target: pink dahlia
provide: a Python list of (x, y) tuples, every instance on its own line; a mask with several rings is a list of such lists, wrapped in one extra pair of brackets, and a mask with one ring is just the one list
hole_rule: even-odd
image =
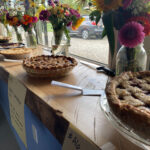
[(136, 46), (144, 41), (145, 34), (144, 31), (144, 27), (140, 24), (136, 22), (132, 21), (133, 22), (130, 22), (124, 25), (119, 32), (119, 39), (121, 44), (127, 47), (132, 48), (136, 47)]
[(123, 0), (123, 8), (125, 9), (129, 7), (133, 0)]

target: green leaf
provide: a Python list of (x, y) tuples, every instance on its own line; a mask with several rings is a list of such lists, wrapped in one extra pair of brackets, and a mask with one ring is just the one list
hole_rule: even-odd
[(103, 17), (102, 20), (103, 18), (103, 23), (105, 27), (106, 32), (108, 39), (111, 53), (112, 57), (114, 56), (115, 46), (115, 38), (113, 26), (113, 12), (106, 12), (108, 13), (104, 13)]
[(101, 18), (101, 13), (99, 12), (101, 11), (95, 10), (92, 12), (91, 13), (89, 16), (91, 20), (96, 22), (97, 25), (98, 23), (99, 22)]
[(106, 30), (104, 27), (101, 38), (103, 38), (107, 35)]

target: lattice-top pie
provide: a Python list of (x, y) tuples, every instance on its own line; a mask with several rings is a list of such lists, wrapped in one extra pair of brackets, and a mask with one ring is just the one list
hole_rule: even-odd
[(4, 55), (6, 58), (15, 59), (23, 59), (29, 57), (33, 50), (32, 48), (28, 48), (22, 47), (24, 48), (14, 48), (6, 50), (2, 50), (1, 49), (0, 54)]
[(111, 108), (115, 115), (120, 118), (123, 122), (127, 124), (131, 127), (137, 132), (141, 134), (142, 136), (150, 138), (150, 72), (146, 71), (145, 72), (141, 72), (133, 73), (130, 72), (124, 73), (110, 81), (106, 88), (106, 92), (108, 101)]
[(55, 78), (63, 76), (67, 74), (73, 69), (73, 67), (77, 65), (77, 61), (74, 58), (62, 56), (49, 56), (41, 55), (43, 56), (38, 56), (25, 59), (23, 62), (23, 66), (29, 75), (35, 77), (48, 77)]

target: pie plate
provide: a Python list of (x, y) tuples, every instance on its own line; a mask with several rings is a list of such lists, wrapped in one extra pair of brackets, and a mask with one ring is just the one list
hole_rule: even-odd
[(110, 108), (107, 100), (106, 95), (103, 95), (103, 97), (101, 97), (100, 101), (100, 105), (101, 109), (105, 115), (105, 116), (116, 130), (126, 138), (130, 141), (135, 144), (141, 148), (145, 150), (149, 150), (150, 148), (150, 139), (145, 139), (135, 132), (134, 129), (131, 128), (122, 122), (121, 122), (119, 118), (116, 117), (113, 113)]
[(17, 48), (25, 47), (25, 44), (21, 43), (0, 43), (0, 50), (6, 49)]

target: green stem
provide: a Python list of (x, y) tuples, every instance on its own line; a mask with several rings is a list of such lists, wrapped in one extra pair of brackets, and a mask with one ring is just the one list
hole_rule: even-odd
[(62, 39), (63, 33), (63, 29), (58, 29), (60, 30), (55, 29), (57, 30), (54, 29), (53, 34), (54, 32), (55, 44), (56, 45), (60, 45)]
[(26, 40), (29, 40), (28, 46), (31, 47), (36, 47), (37, 46), (37, 42), (36, 37), (32, 31), (33, 30), (29, 30), (28, 33), (28, 38), (30, 38)]
[(128, 67), (129, 67), (131, 71), (135, 72), (138, 71), (137, 62), (136, 60), (137, 56), (136, 58), (137, 50), (138, 49), (132, 48), (126, 48), (127, 50), (127, 54), (126, 52), (127, 55), (128, 61), (129, 59), (128, 63)]
[(11, 32), (9, 30), (7, 25), (5, 25), (5, 27), (7, 31), (7, 34), (10, 38), (12, 36)]
[(22, 42), (22, 37), (20, 33), (19, 34), (18, 29), (15, 25), (14, 30), (15, 30), (18, 42)]

